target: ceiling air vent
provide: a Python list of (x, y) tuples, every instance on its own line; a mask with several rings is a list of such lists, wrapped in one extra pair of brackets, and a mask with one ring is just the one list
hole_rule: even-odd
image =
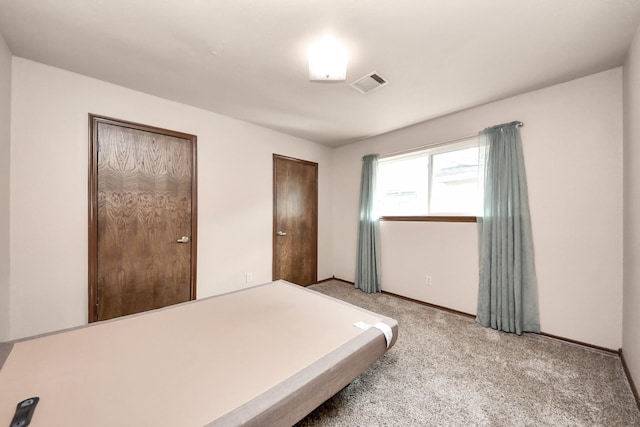
[(350, 86), (359, 92), (363, 94), (367, 93), (375, 89), (388, 84), (388, 81), (386, 80), (374, 71), (357, 80), (350, 84)]

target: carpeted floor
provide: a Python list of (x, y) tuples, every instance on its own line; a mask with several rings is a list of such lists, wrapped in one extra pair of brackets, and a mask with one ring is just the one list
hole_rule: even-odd
[(328, 281), (309, 288), (396, 319), (400, 325), (397, 344), (372, 367), (300, 422), (297, 426), (602, 426), (640, 426), (640, 414), (618, 356), (534, 334), (518, 336), (483, 328), (472, 319), (432, 308), (384, 294), (366, 294), (343, 282)]

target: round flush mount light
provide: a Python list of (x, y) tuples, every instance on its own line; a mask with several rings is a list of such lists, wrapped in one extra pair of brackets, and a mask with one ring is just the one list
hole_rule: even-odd
[(348, 53), (346, 48), (331, 35), (327, 35), (309, 47), (308, 51), (309, 71), (309, 79), (312, 81), (342, 81), (346, 80), (346, 73), (348, 62)]

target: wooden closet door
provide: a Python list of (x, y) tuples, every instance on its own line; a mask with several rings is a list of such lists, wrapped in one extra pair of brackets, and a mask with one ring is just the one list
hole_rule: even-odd
[(273, 280), (282, 279), (301, 285), (306, 286), (317, 282), (317, 228), (318, 206), (318, 163), (274, 155), (273, 159), (274, 183)]
[(144, 126), (99, 119), (93, 125), (96, 153), (96, 182), (95, 283), (93, 320), (103, 320), (153, 309), (190, 300), (195, 298), (195, 138)]

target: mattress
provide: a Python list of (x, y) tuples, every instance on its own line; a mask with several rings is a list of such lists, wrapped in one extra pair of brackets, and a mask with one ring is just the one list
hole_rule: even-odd
[(10, 424), (17, 402), (36, 396), (40, 397), (31, 426), (89, 426), (141, 425), (168, 426), (292, 425), (345, 386), (369, 367), (396, 342), (398, 326), (394, 320), (284, 281), (278, 281), (235, 292), (33, 338), (0, 344), (0, 423)]

